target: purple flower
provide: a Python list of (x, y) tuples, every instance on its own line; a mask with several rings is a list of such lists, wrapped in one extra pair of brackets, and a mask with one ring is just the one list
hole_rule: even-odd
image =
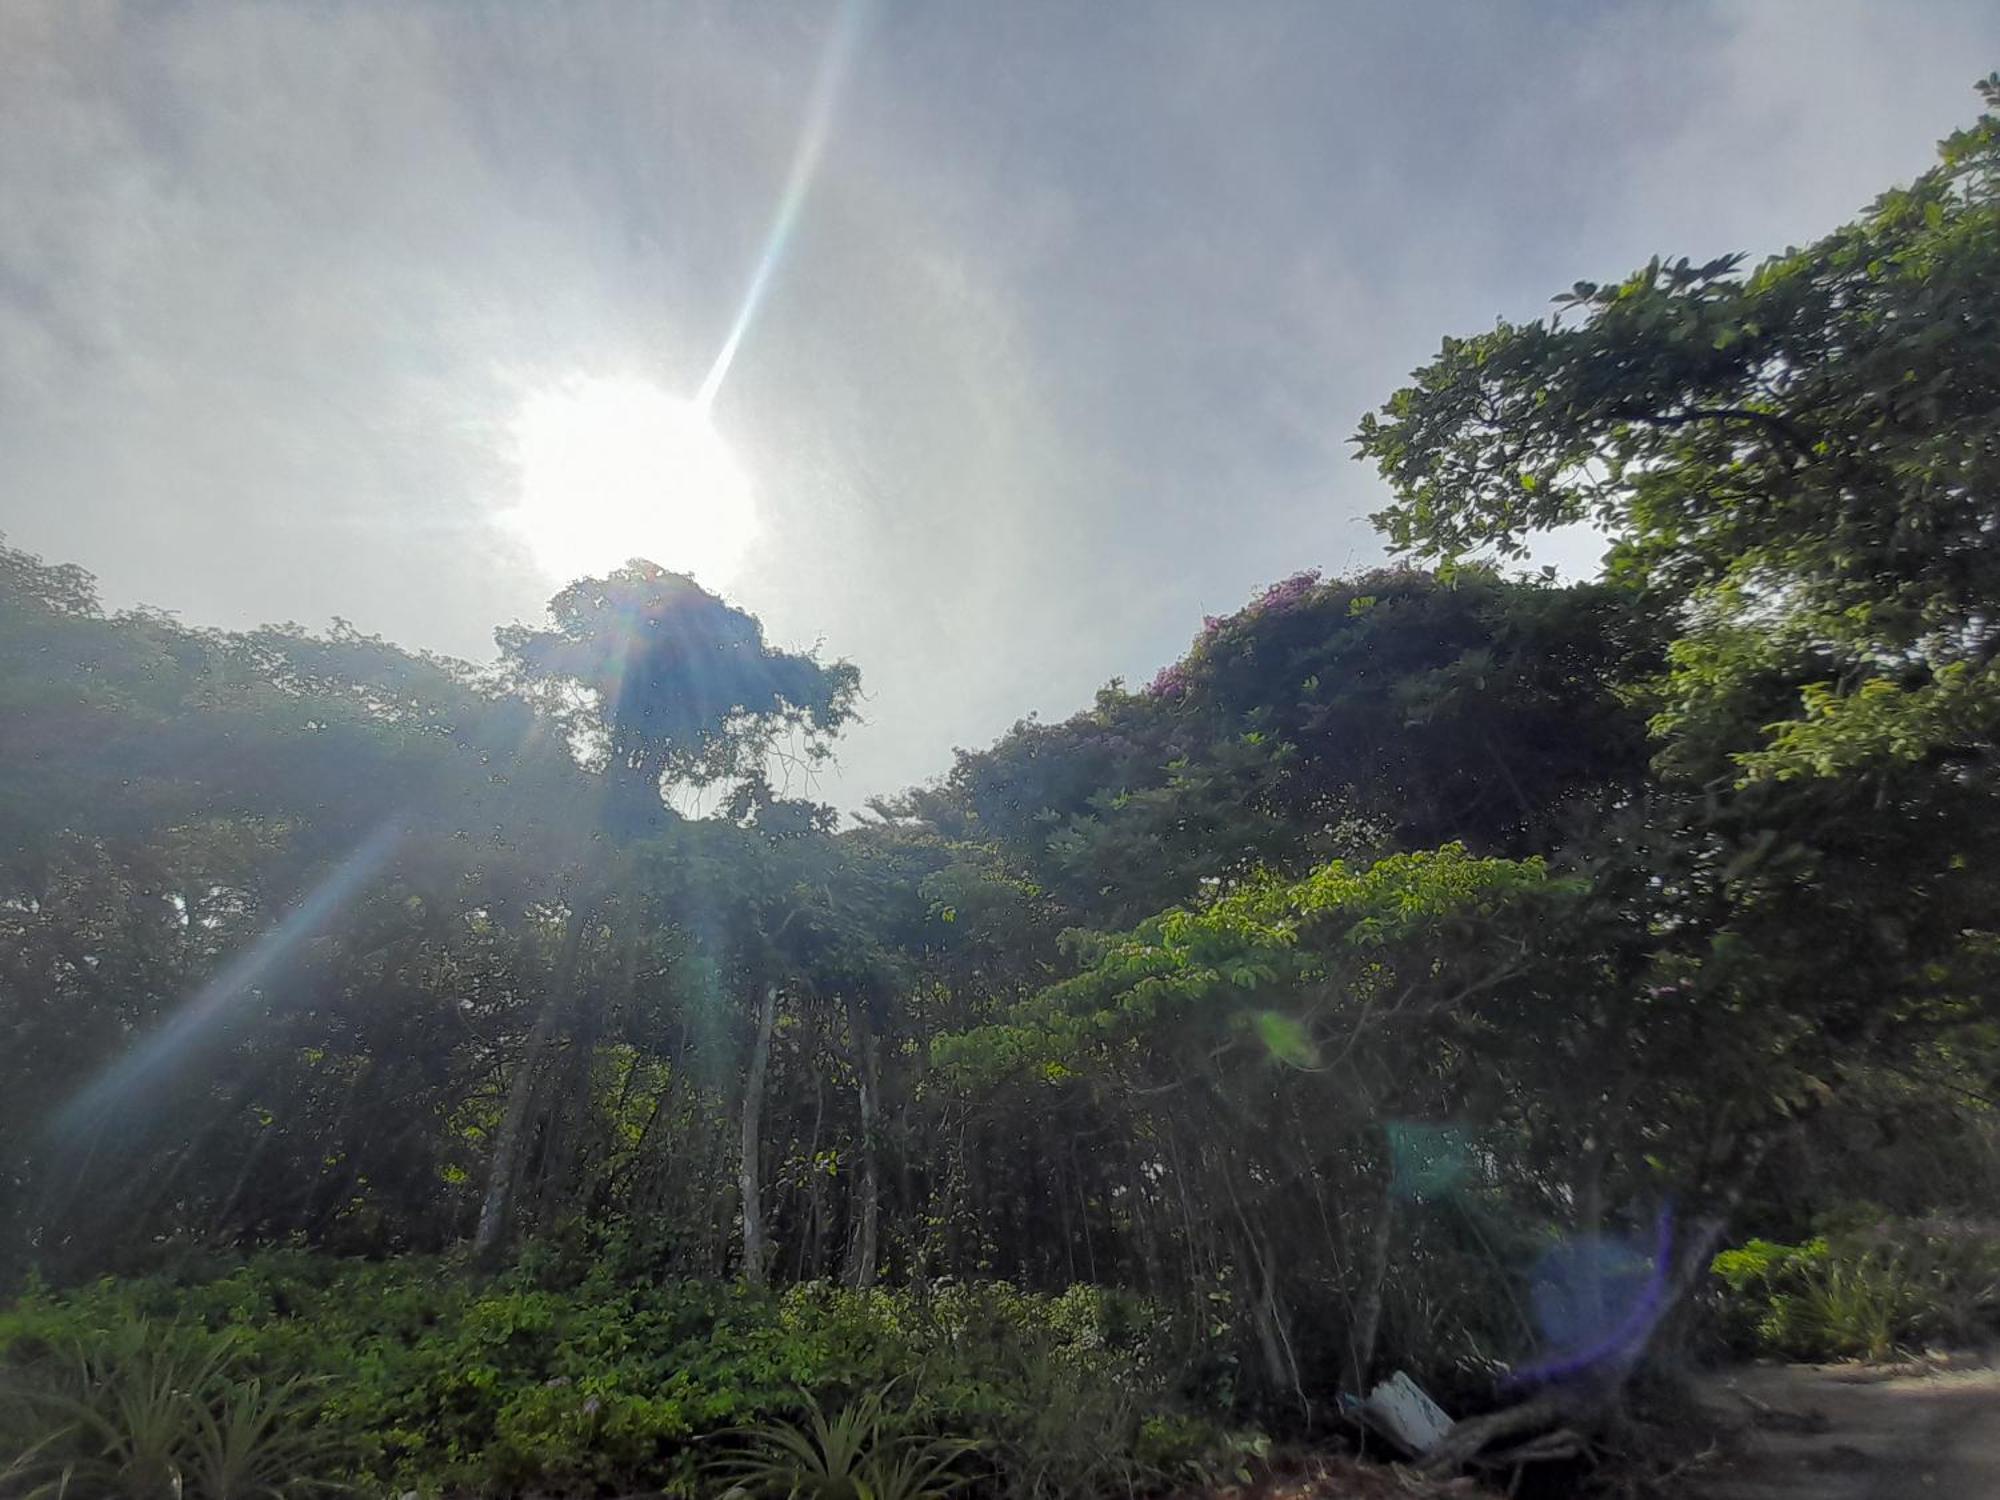
[[(1232, 624), (1250, 617), (1288, 612), (1309, 599), (1322, 583), (1321, 570), (1311, 569), (1290, 576), (1267, 587), (1242, 610), (1230, 616), (1204, 615), (1201, 640), (1209, 640)], [(1182, 661), (1163, 668), (1151, 681), (1146, 692), (1157, 698), (1180, 698), (1190, 690), (1191, 680), (1187, 663)]]
[(1321, 582), (1322, 574), (1317, 568), (1300, 572), (1267, 587), (1245, 613), (1281, 613), (1290, 610), (1309, 597)]

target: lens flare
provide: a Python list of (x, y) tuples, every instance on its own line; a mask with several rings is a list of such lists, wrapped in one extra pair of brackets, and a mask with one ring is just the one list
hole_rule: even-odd
[(133, 1098), (156, 1075), (187, 1054), (223, 1021), (230, 1007), (327, 922), (386, 862), (403, 837), (399, 824), (392, 820), (374, 831), (279, 922), (228, 963), (158, 1028), (114, 1061), (54, 1116), (51, 1132), (59, 1136), (76, 1136)]
[(762, 304), (795, 229), (829, 138), (835, 108), (871, 7), (869, 0), (847, 0), (837, 18), (808, 102), (805, 122), (773, 221), (734, 322), (694, 401), (698, 412), (708, 413)]
[(1675, 1241), (1672, 1208), (1663, 1205), (1656, 1218), (1651, 1247), (1628, 1238), (1588, 1235), (1561, 1242), (1543, 1254), (1532, 1281), (1532, 1305), (1548, 1351), (1541, 1360), (1513, 1373), (1510, 1384), (1536, 1383), (1579, 1376), (1592, 1371), (1621, 1369), (1637, 1358), (1670, 1307), (1671, 1262)]

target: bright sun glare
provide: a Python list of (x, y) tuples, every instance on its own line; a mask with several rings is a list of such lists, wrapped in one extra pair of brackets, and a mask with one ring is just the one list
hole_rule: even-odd
[(520, 503), (509, 519), (541, 569), (560, 583), (614, 568), (637, 556), (692, 575), (712, 589), (729, 583), (758, 527), (748, 479), (697, 404), (629, 378), (575, 380), (532, 397), (522, 408), (514, 430), (520, 479)]

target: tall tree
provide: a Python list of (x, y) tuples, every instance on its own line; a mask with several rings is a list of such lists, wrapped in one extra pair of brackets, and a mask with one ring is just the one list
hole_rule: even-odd
[(763, 776), (774, 756), (816, 765), (830, 753), (830, 740), (854, 713), (860, 674), (848, 663), (821, 664), (814, 655), (770, 647), (759, 621), (682, 575), (638, 559), (604, 577), (577, 580), (549, 601), (549, 627), (508, 626), (497, 632), (508, 674), (527, 696), (549, 707), (607, 772), (625, 812), (655, 821), (663, 788), (702, 787)]
[[(474, 1238), (475, 1256), (490, 1261), (502, 1248), (536, 1080), (572, 1004), (585, 935), (625, 868), (618, 847), (669, 818), (661, 796), (677, 787), (737, 782), (753, 790), (766, 785), (769, 761), (782, 753), (813, 764), (829, 753), (827, 742), (852, 713), (859, 686), (854, 667), (768, 646), (760, 622), (681, 575), (637, 559), (606, 577), (578, 580), (550, 600), (550, 628), (506, 627), (498, 633), (507, 673), (520, 690), (559, 722), (602, 770), (607, 785), (599, 831), (609, 836), (571, 892), (553, 984), (513, 1078), (496, 1139), (487, 1191)], [(764, 1072), (776, 1007), (775, 978), (762, 963), (741, 963), (758, 1020), (747, 1069), (741, 1146), (746, 1159), (756, 1154)], [(762, 1267), (754, 1172), (754, 1161), (744, 1167), (746, 1260)]]

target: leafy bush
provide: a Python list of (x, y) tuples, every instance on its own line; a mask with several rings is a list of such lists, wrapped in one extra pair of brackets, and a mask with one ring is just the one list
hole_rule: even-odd
[(1971, 1225), (1915, 1221), (1823, 1236), (1794, 1246), (1758, 1239), (1716, 1255), (1711, 1268), (1721, 1287), (1720, 1310), (1724, 1335), (1738, 1349), (1802, 1359), (1888, 1359), (1897, 1349), (1928, 1343), (1971, 1343), (1991, 1328), (2000, 1304), (2000, 1239)]
[(350, 1477), (399, 1491), (561, 1495), (645, 1489), (684, 1496), (708, 1492), (702, 1469), (723, 1433), (787, 1423), (809, 1431), (816, 1407), (837, 1413), (895, 1385), (898, 1431), (979, 1440), (998, 1490), (1023, 1497), (1160, 1487), (1205, 1473), (1231, 1472), (1258, 1441), (1197, 1417), (1179, 1392), (1192, 1336), (1138, 1299), (1088, 1288), (1037, 1296), (1000, 1282), (858, 1292), (815, 1282), (769, 1291), (721, 1282), (645, 1278), (617, 1259), (536, 1253), (507, 1275), (480, 1284), (449, 1260), (346, 1262), (291, 1251), (263, 1253), (226, 1274), (187, 1282), (162, 1277), (100, 1282), (64, 1293), (33, 1289), (0, 1316), (0, 1356), (18, 1370), (91, 1340), (226, 1342), (230, 1387), (243, 1407), (218, 1399), (208, 1410), (238, 1454), (251, 1431), (263, 1432), (272, 1452), (297, 1425), (263, 1408), (310, 1398), (315, 1433), (343, 1445)]
[(1793, 1300), (1814, 1269), (1831, 1255), (1824, 1238), (1793, 1246), (1756, 1238), (1741, 1246), (1717, 1253), (1710, 1269), (1722, 1286), (1717, 1306), (1722, 1332), (1730, 1345), (1740, 1351), (1801, 1355), (1794, 1334)]

